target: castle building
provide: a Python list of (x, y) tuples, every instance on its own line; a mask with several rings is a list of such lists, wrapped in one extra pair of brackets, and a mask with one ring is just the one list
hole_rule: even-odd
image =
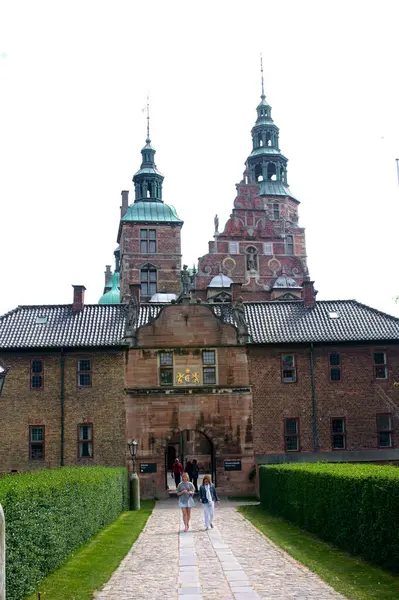
[(236, 495), (253, 492), (257, 465), (293, 461), (399, 462), (397, 439), (399, 414), (399, 320), (352, 300), (318, 301), (307, 267), (305, 233), (298, 221), (299, 202), (288, 187), (287, 158), (280, 152), (279, 131), (273, 120), (263, 89), (252, 134), (252, 146), (228, 222), (221, 229), (216, 215), (214, 237), (195, 269), (182, 265), (181, 240), (183, 222), (163, 197), (163, 176), (155, 164), (155, 155), (148, 129), (140, 168), (133, 177), (134, 201), (129, 205), (129, 192), (123, 190), (114, 267), (106, 266), (103, 294), (96, 306), (84, 302), (84, 286), (74, 286), (73, 303), (64, 305), (20, 306), (0, 318), (0, 372), (8, 372), (0, 398), (0, 473), (77, 464), (129, 465), (127, 442), (135, 437), (139, 441), (138, 462), (143, 496), (164, 496), (171, 486), (170, 465), (178, 455), (183, 461), (197, 459), (202, 473), (211, 473), (221, 493)]

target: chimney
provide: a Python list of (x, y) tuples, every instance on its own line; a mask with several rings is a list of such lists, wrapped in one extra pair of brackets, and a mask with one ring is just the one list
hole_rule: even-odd
[(242, 283), (232, 283), (230, 287), (232, 299), (232, 304), (235, 304), (240, 296), (242, 296)]
[(73, 285), (74, 290), (73, 299), (73, 303), (72, 307), (73, 311), (79, 311), (83, 310), (84, 304), (84, 293), (86, 289), (85, 286), (79, 285)]
[(106, 265), (106, 270), (104, 274), (105, 276), (105, 281), (104, 285), (106, 285), (111, 277), (112, 276), (111, 265)]
[(124, 216), (127, 210), (129, 205), (128, 201), (129, 191), (123, 191), (121, 192), (122, 198), (122, 204), (120, 208), (121, 212), (121, 218)]
[(303, 298), (304, 306), (308, 308), (310, 308), (314, 306), (316, 302), (316, 294), (314, 288), (314, 282), (309, 279), (305, 279), (302, 283), (303, 291)]

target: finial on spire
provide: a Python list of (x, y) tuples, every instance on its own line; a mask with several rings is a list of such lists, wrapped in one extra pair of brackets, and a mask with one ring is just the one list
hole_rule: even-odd
[(260, 56), (261, 72), (261, 77), (262, 93), (261, 98), (264, 99), (265, 99), (264, 87), (264, 83), (263, 66), (263, 61), (262, 52)]
[(149, 93), (147, 93), (147, 104), (146, 108), (147, 114), (147, 138), (146, 142), (149, 143), (150, 143), (150, 122), (149, 103)]

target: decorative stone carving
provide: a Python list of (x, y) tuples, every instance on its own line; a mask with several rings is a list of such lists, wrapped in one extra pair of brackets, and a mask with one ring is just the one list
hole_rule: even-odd
[(131, 347), (135, 346), (136, 340), (136, 331), (138, 323), (139, 311), (139, 306), (135, 298), (131, 298), (128, 303), (125, 307), (125, 328), (124, 335), (122, 339), (122, 343), (128, 345)]
[(238, 344), (245, 344), (249, 342), (249, 336), (248, 327), (245, 316), (245, 309), (242, 297), (239, 297), (236, 303), (232, 309), (232, 314), (238, 330)]
[(256, 250), (254, 247), (249, 247), (247, 250), (247, 270), (250, 271), (257, 271), (257, 266), (258, 262)]
[(183, 269), (181, 272), (182, 289), (182, 293), (185, 295), (189, 295), (191, 288), (191, 278), (190, 274), (188, 270), (188, 266), (187, 265), (183, 265)]
[(214, 218), (214, 224), (215, 230), (215, 234), (218, 234), (219, 232), (219, 218), (217, 214), (216, 214)]

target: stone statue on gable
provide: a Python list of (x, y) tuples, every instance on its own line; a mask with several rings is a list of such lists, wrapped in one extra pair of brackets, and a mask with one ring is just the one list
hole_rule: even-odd
[(219, 232), (219, 218), (217, 214), (216, 214), (214, 218), (214, 224), (215, 230), (215, 234), (218, 234)]
[(183, 269), (181, 272), (182, 292), (185, 295), (189, 295), (191, 288), (191, 278), (190, 274), (188, 270), (188, 266), (187, 265), (183, 265)]
[(139, 307), (137, 303), (136, 299), (131, 297), (128, 304), (125, 307), (125, 326), (124, 335), (122, 339), (122, 343), (129, 345), (131, 347), (135, 345), (136, 337), (136, 331), (138, 323), (139, 311)]
[(248, 327), (245, 316), (245, 309), (242, 297), (239, 297), (235, 305), (233, 306), (232, 311), (233, 317), (238, 329), (240, 334), (244, 334), (244, 335), (248, 334)]

